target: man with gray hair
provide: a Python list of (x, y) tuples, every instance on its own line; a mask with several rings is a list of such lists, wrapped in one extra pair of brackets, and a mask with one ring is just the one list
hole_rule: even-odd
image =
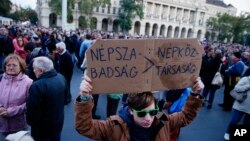
[(68, 89), (69, 87), (69, 92), (67, 96), (67, 102), (66, 104), (70, 103), (71, 99), (70, 85), (73, 74), (73, 70), (74, 66), (71, 56), (71, 54), (67, 51), (66, 46), (64, 42), (60, 42), (56, 44), (56, 50), (59, 55), (58, 54), (58, 58), (57, 67), (58, 65), (57, 71), (62, 74), (65, 78), (67, 83)]
[(33, 70), (37, 78), (31, 86), (29, 92), (30, 94), (27, 101), (27, 112), (26, 114), (27, 118), (27, 122), (31, 127), (31, 135), (35, 141), (60, 141), (60, 138), (64, 120), (64, 105), (66, 100), (66, 96), (68, 92), (68, 89), (65, 78), (54, 69), (53, 62), (49, 58), (45, 57), (35, 57), (33, 64)]

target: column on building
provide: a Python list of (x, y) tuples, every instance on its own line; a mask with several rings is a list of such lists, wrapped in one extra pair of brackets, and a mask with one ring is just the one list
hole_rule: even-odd
[(199, 23), (199, 16), (200, 18), (199, 9), (197, 8), (195, 8), (194, 22), (193, 25), (194, 23), (193, 30), (194, 34), (193, 32), (193, 38), (197, 38), (197, 35)]
[(177, 22), (177, 17), (178, 7), (176, 5), (174, 12), (174, 21), (172, 22)]
[(184, 23), (183, 22), (184, 14), (184, 8), (182, 8), (182, 11), (180, 17), (180, 24)]
[(162, 16), (163, 6), (164, 5), (160, 4), (159, 17), (160, 15), (159, 20), (162, 20)]
[(150, 12), (151, 16), (152, 14), (151, 19), (155, 16), (154, 10), (155, 11), (156, 4), (154, 3), (152, 3), (152, 8)]
[(97, 18), (97, 30), (102, 30), (102, 19), (101, 18)]
[(141, 24), (140, 29), (140, 35), (138, 36), (143, 35), (147, 34), (145, 32), (146, 25), (145, 24), (147, 23), (140, 21), (140, 26)]
[(170, 5), (168, 5), (167, 14), (167, 21), (170, 21)]
[(192, 10), (189, 9), (188, 20), (188, 24), (190, 24), (191, 12)]
[[(108, 31), (112, 31), (113, 29), (113, 20), (109, 21), (111, 19), (108, 19)], [(133, 26), (133, 25), (132, 24), (132, 26)]]

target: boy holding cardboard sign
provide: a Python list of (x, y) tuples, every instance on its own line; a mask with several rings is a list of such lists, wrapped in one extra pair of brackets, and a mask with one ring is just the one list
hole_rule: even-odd
[(167, 115), (163, 113), (159, 112), (159, 109), (157, 105), (157, 102), (152, 92), (144, 92), (133, 94), (129, 94), (127, 101), (129, 105), (119, 111), (119, 115), (109, 117), (106, 121), (102, 120), (93, 120), (91, 115), (91, 111), (93, 106), (93, 102), (91, 94), (93, 87), (91, 83), (92, 82), (89, 77), (85, 76), (84, 80), (81, 82), (80, 89), (80, 96), (78, 96), (75, 106), (75, 127), (78, 132), (83, 135), (95, 140), (120, 141), (134, 141), (138, 140), (143, 141), (153, 140), (158, 141), (162, 140), (166, 141), (170, 141), (170, 132), (176, 129), (189, 124), (195, 117), (198, 110), (201, 106), (204, 100), (204, 99), (200, 94), (204, 86), (199, 77), (194, 81), (192, 88), (191, 96), (189, 96), (184, 107), (181, 112), (178, 112), (171, 115)]

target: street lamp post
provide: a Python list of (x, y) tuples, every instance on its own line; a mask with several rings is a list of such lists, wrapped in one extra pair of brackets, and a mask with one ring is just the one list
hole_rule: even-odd
[(67, 17), (67, 0), (62, 0), (62, 29), (63, 31), (66, 30), (66, 26), (67, 20), (66, 21)]

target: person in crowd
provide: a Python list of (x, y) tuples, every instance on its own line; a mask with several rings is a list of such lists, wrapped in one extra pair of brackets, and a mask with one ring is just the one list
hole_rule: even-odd
[(243, 124), (247, 126), (250, 126), (250, 108), (249, 110), (250, 104), (250, 76), (246, 76), (246, 77), (241, 78), (234, 88), (234, 90), (240, 94), (241, 93), (247, 93), (247, 97), (246, 98), (243, 102), (238, 102), (240, 101), (235, 100), (233, 106), (233, 111), (231, 121), (230, 121), (225, 134), (224, 135), (224, 139), (226, 140), (230, 140), (230, 132), (233, 126), (239, 123), (244, 116)]
[(57, 33), (56, 32), (52, 32), (46, 42), (44, 43), (47, 48), (49, 52), (49, 53), (53, 59), (54, 61), (56, 56), (55, 55), (56, 45), (59, 41), (57, 38)]
[(218, 89), (221, 87), (211, 84), (214, 77), (217, 71), (220, 71), (221, 74), (224, 74), (225, 72), (226, 71), (222, 69), (222, 61), (223, 55), (221, 50), (217, 49), (212, 59), (208, 62), (207, 67), (207, 73), (203, 75), (203, 82), (205, 86), (204, 90), (203, 91), (202, 95), (206, 98), (209, 93), (208, 106), (207, 104), (207, 109), (211, 109), (212, 107), (213, 102), (215, 93), (217, 89)]
[(0, 74), (2, 74), (3, 73), (2, 66), (4, 60), (6, 56), (10, 55), (8, 54), (14, 53), (14, 47), (12, 41), (13, 40), (9, 37), (9, 35), (10, 37), (9, 32), (5, 27), (0, 27)]
[(26, 111), (27, 122), (31, 127), (31, 135), (35, 141), (60, 141), (61, 133), (63, 125), (64, 119), (64, 105), (66, 102), (66, 96), (68, 93), (68, 89), (67, 84), (65, 78), (54, 69), (53, 62), (47, 57), (42, 56), (34, 58), (33, 67), (35, 74), (38, 79), (34, 81), (30, 88), (29, 92), (30, 94), (27, 100), (27, 113)]
[[(172, 114), (176, 112), (180, 112), (182, 107), (183, 107), (185, 102), (186, 102), (187, 97), (189, 96), (190, 92), (191, 89), (189, 88), (184, 88), (186, 89), (181, 89), (169, 90), (166, 95), (167, 95), (166, 97), (167, 105), (166, 107), (169, 114)], [(170, 137), (170, 141), (177, 141), (179, 137), (181, 128), (177, 128), (169, 133), (171, 134)]]
[(81, 44), (79, 54), (81, 63), (82, 61), (83, 63), (83, 61), (85, 58), (85, 54), (87, 50), (91, 45), (92, 44), (91, 35), (89, 34), (87, 34), (85, 39)]
[(232, 57), (233, 62), (234, 62), (232, 66), (230, 66), (226, 71), (225, 76), (226, 82), (225, 80), (225, 85), (224, 94), (223, 103), (219, 104), (219, 106), (223, 107), (223, 111), (231, 111), (234, 100), (231, 96), (230, 93), (231, 89), (232, 91), (233, 89), (239, 80), (244, 74), (247, 70), (248, 68), (241, 60), (241, 53), (239, 52), (233, 52)]
[(116, 115), (117, 110), (118, 108), (119, 102), (121, 98), (122, 94), (118, 94), (112, 93), (113, 94), (108, 94), (107, 97), (107, 117), (111, 116), (112, 115)]
[(154, 93), (150, 92), (145, 92), (130, 94), (128, 96), (127, 102), (128, 106), (123, 108), (119, 111), (119, 115), (109, 117), (106, 121), (100, 120), (93, 120), (91, 114), (91, 110), (93, 106), (93, 101), (91, 96), (91, 92), (93, 88), (91, 84), (91, 79), (86, 75), (80, 85), (80, 96), (77, 97), (75, 105), (75, 127), (78, 132), (83, 135), (95, 140), (120, 141), (134, 141), (138, 140), (142, 141), (146, 140), (165, 141), (170, 141), (170, 132), (175, 129), (189, 124), (195, 117), (198, 111), (201, 106), (204, 99), (200, 94), (204, 86), (200, 78), (196, 79), (193, 84), (191, 96), (188, 97), (186, 104), (181, 111), (171, 115), (167, 115), (159, 111)]
[(84, 38), (84, 36), (79, 37), (78, 34), (73, 34), (71, 38), (72, 38), (74, 46), (75, 46), (75, 55), (77, 59), (77, 61), (76, 65), (78, 69), (82, 69), (80, 67), (82, 63), (83, 60), (81, 60), (79, 55), (81, 43), (83, 42)]
[(243, 62), (246, 66), (250, 67), (250, 53), (245, 51), (245, 52), (242, 53), (242, 57), (241, 58)]
[(0, 135), (0, 139), (1, 141), (9, 134), (17, 132), (21, 130), (28, 130), (25, 116), (26, 106), (26, 101), (28, 97), (29, 93), (29, 89), (32, 83), (32, 79), (29, 78), (25, 73), (26, 68), (26, 64), (24, 60), (19, 56), (15, 54), (10, 54), (5, 58), (3, 67), (4, 73), (1, 75), (0, 80)]
[(65, 34), (64, 38), (64, 42), (66, 46), (67, 51), (69, 52), (72, 58), (72, 61), (74, 65), (75, 63), (75, 52), (76, 48), (74, 43), (71, 37), (71, 35), (69, 31), (68, 30)]
[(74, 65), (72, 60), (71, 55), (66, 49), (66, 46), (64, 42), (60, 42), (56, 44), (56, 50), (59, 55), (58, 58), (58, 69), (57, 69), (59, 73), (60, 73), (65, 77), (67, 84), (67, 85), (69, 89), (69, 94), (67, 96), (67, 103), (70, 103), (72, 95), (71, 94), (70, 89), (71, 85), (70, 85), (73, 73), (73, 71)]
[(200, 76), (203, 82), (204, 82), (203, 80), (205, 76), (208, 72), (208, 68), (209, 70), (208, 65), (209, 61), (211, 60), (214, 53), (214, 49), (211, 47), (206, 46), (205, 50), (205, 54), (202, 58), (202, 64), (200, 72)]
[(44, 56), (50, 57), (42, 48), (41, 46), (38, 46), (38, 44), (33, 43), (35, 42), (27, 42), (29, 43), (25, 44), (25, 48), (24, 46), (25, 50), (29, 53), (28, 54), (26, 58), (26, 63), (28, 64), (27, 73), (29, 77), (33, 80), (36, 80), (36, 78), (35, 74), (33, 70), (33, 60), (35, 57)]
[(14, 49), (14, 53), (18, 55), (23, 59), (26, 60), (26, 57), (28, 53), (24, 50), (24, 45), (25, 45), (23, 37), (21, 35), (19, 36), (13, 40)]

